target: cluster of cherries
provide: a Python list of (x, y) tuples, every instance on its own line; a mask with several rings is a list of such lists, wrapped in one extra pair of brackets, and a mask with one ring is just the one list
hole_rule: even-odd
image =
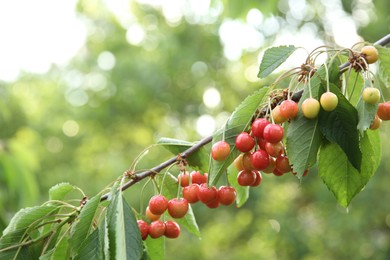
[[(236, 148), (242, 153), (235, 159), (234, 164), (235, 168), (239, 171), (237, 178), (238, 184), (242, 186), (257, 186), (261, 183), (262, 179), (261, 171), (265, 173), (272, 173), (278, 177), (292, 171), (288, 158), (285, 153), (284, 145), (282, 141), (284, 134), (284, 128), (279, 124), (296, 117), (298, 113), (298, 104), (292, 100), (287, 99), (282, 102), (272, 110), (272, 116), (274, 124), (265, 118), (257, 118), (252, 124), (249, 132), (242, 132), (236, 137), (235, 144)], [(212, 148), (212, 155), (213, 159), (218, 161), (225, 160), (228, 156), (230, 152), (230, 145), (225, 141), (219, 141), (214, 144)]]
[(141, 234), (142, 239), (145, 240), (149, 236), (152, 238), (158, 238), (165, 235), (168, 238), (177, 238), (180, 234), (180, 226), (174, 221), (170, 220), (164, 222), (160, 220), (161, 215), (167, 211), (171, 217), (176, 219), (184, 217), (187, 213), (189, 208), (189, 203), (195, 203), (199, 201), (203, 202), (208, 208), (217, 208), (220, 204), (225, 205), (229, 205), (233, 204), (236, 198), (236, 190), (230, 186), (222, 186), (218, 189), (214, 186), (210, 187), (207, 185), (208, 173), (202, 174), (198, 171), (195, 171), (190, 174), (186, 171), (184, 171), (178, 175), (178, 182), (183, 189), (182, 192), (183, 198), (173, 198), (169, 200), (164, 195), (156, 195), (151, 198), (145, 212), (146, 217), (152, 222), (149, 224), (143, 220), (139, 220), (137, 221)]

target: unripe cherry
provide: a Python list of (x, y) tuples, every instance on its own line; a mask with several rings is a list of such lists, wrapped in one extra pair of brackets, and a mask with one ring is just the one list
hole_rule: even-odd
[(321, 106), (324, 110), (329, 112), (334, 110), (337, 107), (338, 103), (338, 99), (337, 95), (333, 93), (328, 91), (328, 92), (323, 93), (320, 98), (320, 102)]
[(381, 125), (382, 121), (378, 116), (379, 115), (375, 115), (375, 117), (369, 128), (372, 130), (374, 130), (378, 129)]
[(368, 64), (371, 64), (377, 61), (379, 56), (379, 54), (377, 50), (374, 46), (364, 46), (361, 50), (361, 52), (366, 60)]
[(377, 114), (380, 119), (385, 121), (390, 120), (390, 101), (389, 101), (387, 102), (386, 102), (378, 104), (378, 107)]
[(298, 109), (298, 104), (292, 100), (284, 100), (280, 105), (280, 110), (281, 116), (285, 117), (283, 118), (291, 119), (295, 118), (298, 114), (299, 108)]
[(287, 121), (289, 119), (283, 116), (282, 115), (280, 110), (280, 106), (279, 105), (275, 107), (272, 111), (272, 117), (274, 121), (276, 124), (280, 124)]
[(320, 110), (320, 104), (317, 99), (311, 98), (307, 98), (302, 102), (301, 109), (303, 114), (306, 118), (313, 119), (317, 117)]
[(217, 161), (223, 161), (229, 156), (230, 152), (230, 145), (225, 141), (219, 141), (215, 143), (214, 143), (212, 147), (211, 154), (213, 159)]

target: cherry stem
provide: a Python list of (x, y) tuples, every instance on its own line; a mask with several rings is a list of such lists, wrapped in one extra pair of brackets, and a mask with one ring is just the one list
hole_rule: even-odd
[(324, 63), (324, 65), (326, 76), (327, 90), (327, 92), (330, 92), (329, 83), (329, 77), (328, 68), (326, 63)]

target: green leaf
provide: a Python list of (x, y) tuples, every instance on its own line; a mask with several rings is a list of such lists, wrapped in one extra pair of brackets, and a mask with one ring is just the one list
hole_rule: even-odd
[(99, 230), (95, 229), (84, 241), (80, 248), (78, 255), (74, 258), (75, 260), (80, 259), (94, 259), (98, 260), (103, 259), (101, 244), (99, 240)]
[(71, 230), (69, 242), (73, 257), (77, 253), (81, 246), (83, 242), (91, 232), (93, 225), (94, 217), (100, 202), (100, 194), (98, 194), (87, 201), (87, 202), (82, 209), (80, 215), (76, 218), (75, 223)]
[(289, 45), (290, 46), (285, 46), (273, 47), (266, 50), (263, 57), (261, 62), (260, 65), (258, 76), (259, 78), (263, 78), (269, 75), (270, 74), (278, 67), (284, 62), (285, 62), (290, 55), (297, 49), (295, 46)]
[(69, 248), (68, 240), (65, 238), (64, 238), (53, 248), (48, 251), (38, 259), (43, 260), (56, 260), (69, 259), (70, 257), (68, 248)]
[(49, 199), (52, 200), (63, 200), (66, 195), (71, 191), (75, 189), (76, 188), (72, 185), (68, 183), (62, 182), (64, 183), (60, 183), (50, 188), (49, 193)]
[(219, 161), (211, 160), (209, 176), (209, 183), (211, 186), (216, 185), (221, 175), (225, 172), (228, 167), (240, 153), (235, 147), (235, 140), (237, 135), (243, 131), (247, 131), (252, 121), (253, 117), (261, 104), (264, 104), (268, 97), (269, 88), (262, 88), (253, 94), (247, 97), (235, 110), (232, 114), (227, 122), (225, 127), (216, 132), (213, 137), (213, 143), (222, 140), (223, 129), (225, 132), (225, 141), (229, 143), (231, 150), (228, 158), (223, 161)]
[(367, 133), (361, 140), (361, 147), (363, 156), (361, 170), (360, 172), (355, 169), (349, 161), (342, 149), (336, 143), (327, 143), (321, 146), (319, 156), (319, 160), (318, 171), (319, 175), (327, 186), (333, 193), (340, 204), (344, 207), (348, 206), (355, 195), (359, 193), (373, 175), (379, 166), (381, 155), (381, 146), (378, 131), (367, 131)]
[[(186, 160), (190, 167), (197, 170), (204, 172), (208, 172), (209, 162), (209, 154), (207, 146), (203, 146), (195, 152), (187, 156)], [(168, 138), (160, 138), (157, 143), (162, 146), (173, 154), (176, 155), (183, 152), (194, 145), (196, 143), (193, 143), (176, 139)]]
[(354, 167), (359, 170), (361, 166), (362, 156), (359, 146), (359, 133), (357, 129), (358, 119), (358, 114), (356, 109), (346, 99), (334, 84), (330, 84), (330, 88), (333, 93), (337, 95), (338, 99), (338, 105), (335, 110), (329, 112), (322, 110), (320, 111), (318, 119), (320, 129), (322, 133), (329, 141), (337, 143), (345, 153), (353, 166)]
[(379, 67), (379, 76), (387, 88), (390, 87), (390, 49), (380, 46), (374, 46), (377, 48), (379, 55), (379, 61), (378, 59)]
[(361, 134), (363, 134), (365, 130), (367, 130), (370, 126), (375, 117), (377, 111), (378, 105), (379, 104), (369, 104), (360, 99), (357, 105), (357, 108), (359, 120), (357, 127)]
[(146, 250), (150, 260), (157, 260), (164, 259), (165, 257), (165, 237), (161, 237), (157, 239), (152, 239), (152, 238), (148, 236), (148, 238), (144, 241), (145, 243)]
[[(297, 177), (301, 178), (305, 170), (316, 163), (318, 151), (322, 141), (323, 137), (319, 129), (318, 119), (308, 119), (304, 117), (301, 110), (300, 110), (296, 119), (291, 120), (290, 124), (287, 130), (286, 139), (286, 149), (290, 164), (292, 164), (294, 172), (297, 173)], [(321, 82), (317, 75), (311, 80), (312, 96), (317, 99), (323, 92), (323, 88), (320, 88)], [(298, 106), (301, 107), (302, 102), (310, 96), (307, 85), (303, 93)]]
[(122, 192), (116, 189), (113, 193), (110, 203), (107, 210), (107, 219), (109, 251), (109, 255), (110, 259), (140, 259), (143, 253), (142, 240), (136, 219), (130, 207), (122, 196)]
[(30, 207), (22, 209), (16, 213), (5, 230), (3, 232), (3, 237), (5, 236), (12, 231), (15, 231), (24, 230), (33, 225), (37, 225), (41, 222), (37, 221), (38, 220), (46, 216), (50, 215), (53, 211), (57, 210), (57, 206), (45, 205), (44, 206), (40, 206)]
[(365, 83), (361, 73), (358, 73), (353, 70), (351, 70), (347, 85), (346, 97), (353, 106), (357, 106), (358, 103), (361, 98), (362, 89), (363, 89)]
[[(164, 177), (163, 176), (159, 176), (160, 184), (160, 186), (163, 179), (164, 179), (164, 185), (162, 189), (162, 193), (167, 199), (176, 198), (179, 187), (179, 185), (177, 179), (173, 175), (168, 172), (167, 172), (165, 176), (165, 180)], [(194, 215), (193, 212), (191, 205), (189, 205), (189, 208), (187, 213), (183, 218), (175, 219), (175, 220), (181, 227), (185, 227), (189, 232), (195, 235), (200, 238), (201, 235)]]
[(339, 86), (341, 82), (340, 81), (340, 72), (339, 67), (341, 63), (340, 58), (339, 60), (336, 56), (334, 59), (330, 60), (330, 64), (328, 66), (329, 82), (334, 84), (337, 86)]
[(239, 207), (243, 206), (248, 199), (249, 197), (249, 187), (247, 186), (242, 186), (238, 184), (237, 179), (238, 172), (234, 165), (230, 165), (230, 166), (228, 169), (228, 178), (230, 185), (236, 189), (237, 194), (236, 199), (236, 203), (237, 207)]

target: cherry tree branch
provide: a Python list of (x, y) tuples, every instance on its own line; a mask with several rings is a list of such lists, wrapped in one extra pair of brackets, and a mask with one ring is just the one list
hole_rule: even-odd
[[(201, 140), (197, 143), (183, 152), (176, 156), (148, 170), (135, 174), (130, 174), (130, 180), (125, 183), (121, 188), (122, 192), (142, 180), (146, 178), (154, 175), (158, 173), (162, 170), (171, 165), (178, 162), (183, 159), (184, 159), (204, 146), (212, 141), (212, 136), (208, 136)], [(378, 45), (384, 46), (390, 43), (390, 34), (388, 34), (373, 44)], [(302, 97), (303, 90), (297, 92), (292, 96), (292, 100), (297, 101)], [(339, 66), (339, 69), (341, 73), (347, 70), (350, 64), (351, 63), (347, 62)], [(107, 200), (109, 196), (108, 192), (101, 197), (101, 201)]]

